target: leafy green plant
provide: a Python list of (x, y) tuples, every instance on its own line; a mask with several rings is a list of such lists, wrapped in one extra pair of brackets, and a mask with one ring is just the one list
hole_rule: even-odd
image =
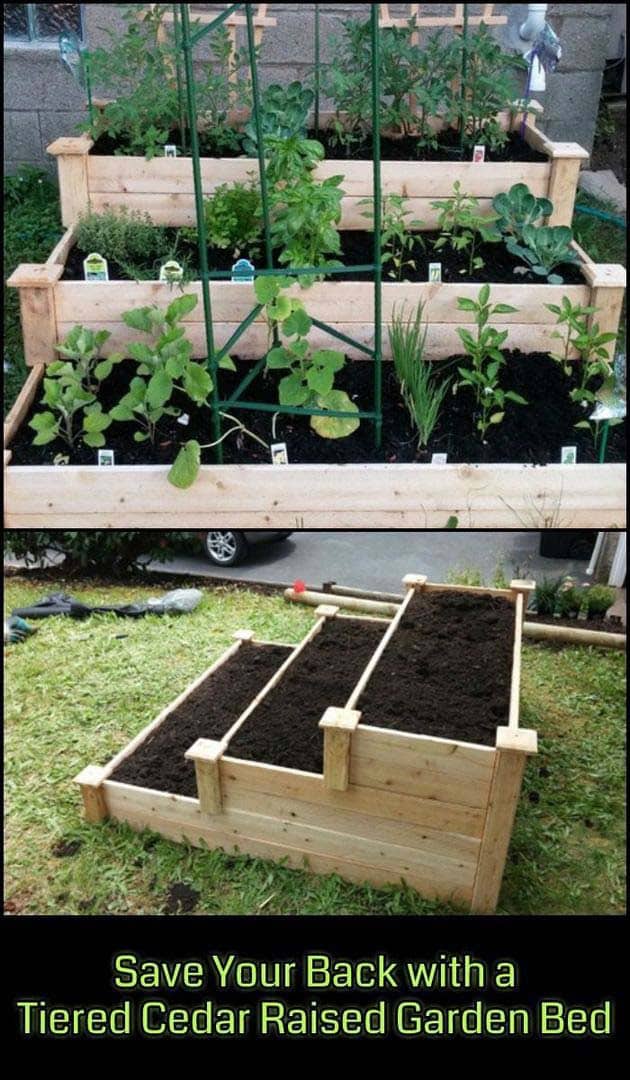
[[(210, 245), (221, 250), (229, 251), (236, 260), (245, 252), (253, 259), (257, 258), (260, 252), (263, 229), (262, 206), (259, 187), (253, 180), (247, 183), (237, 181), (232, 184), (223, 184), (217, 187), (212, 196), (204, 201), (204, 214), (207, 240)], [(196, 241), (197, 233), (195, 228), (184, 232), (187, 239)]]
[(96, 393), (101, 382), (110, 375), (114, 366), (122, 360), (122, 353), (113, 353), (106, 357), (100, 358), (101, 349), (111, 335), (109, 331), (103, 330), (95, 332), (78, 324), (69, 332), (63, 343), (56, 345), (55, 349), (64, 359), (50, 363), (47, 367), (47, 375), (60, 377), (69, 376), (73, 381), (77, 380), (87, 393)]
[(508, 192), (500, 193), (494, 197), (492, 205), (498, 216), (496, 223), (497, 229), (505, 236), (511, 237), (518, 243), (522, 242), (523, 236), (523, 230), (525, 226), (535, 226), (541, 219), (549, 217), (553, 211), (553, 204), (547, 198), (538, 198), (532, 194), (526, 184), (519, 183), (512, 186)]
[[(412, 227), (418, 229), (423, 223), (416, 218), (410, 222), (406, 221), (411, 212), (406, 209), (406, 200), (403, 195), (389, 194), (382, 198), (381, 228), (381, 260), (383, 264), (391, 264), (387, 276), (402, 282), (405, 269), (416, 269), (416, 262), (413, 253), (416, 247), (424, 248), (424, 242), (420, 234), (411, 232)], [(373, 199), (360, 200), (359, 205), (364, 205), (368, 208), (362, 215), (372, 222), (374, 218)]]
[(556, 611), (562, 617), (569, 617), (576, 616), (582, 609), (585, 603), (585, 599), (584, 590), (577, 587), (569, 583), (566, 588), (560, 588), (557, 597)]
[(437, 421), (450, 381), (449, 379), (438, 379), (434, 374), (432, 362), (425, 358), (427, 326), (423, 325), (424, 305), (422, 301), (417, 304), (415, 315), (405, 318), (404, 311), (394, 308), (389, 333), (389, 340), (396, 373), (400, 384), (402, 396), (417, 431), (419, 450), (427, 446)]
[(490, 304), (490, 285), (483, 285), (476, 300), (461, 297), (457, 299), (457, 309), (471, 313), (477, 328), (476, 338), (466, 328), (458, 328), (457, 333), (471, 361), (471, 367), (458, 366), (460, 379), (455, 388), (466, 385), (474, 391), (477, 408), (476, 427), (484, 442), (489, 426), (502, 422), (507, 401), (522, 405), (528, 404), (518, 393), (501, 389), (499, 382), (500, 371), (506, 362), (501, 347), (507, 339), (508, 331), (499, 331), (488, 325), (490, 318), (496, 314), (514, 313), (519, 310), (507, 304)]
[[(296, 80), (285, 86), (271, 83), (263, 92), (260, 99), (259, 119), (265, 144), (269, 136), (280, 139), (289, 139), (297, 135), (305, 136), (309, 111), (314, 103), (314, 92)], [(244, 128), (247, 140), (244, 145), (245, 153), (252, 155), (257, 155), (257, 131), (255, 122), (251, 119)]]
[[(527, 67), (526, 62), (514, 53), (506, 53), (485, 25), (481, 23), (477, 30), (464, 37), (460, 34), (455, 45), (459, 54), (458, 71), (466, 70), (464, 76), (453, 88), (448, 111), (456, 119), (459, 132), (463, 129), (464, 145), (469, 151), (475, 144), (487, 144), (493, 151), (504, 146), (509, 137), (497, 118), (497, 114), (510, 107), (520, 92), (521, 74)], [(461, 66), (464, 52), (466, 64)]]
[[(284, 342), (273, 347), (267, 355), (267, 370), (289, 372), (280, 380), (278, 391), (280, 405), (314, 408), (339, 412), (357, 413), (358, 409), (345, 392), (334, 388), (335, 375), (343, 368), (345, 361), (342, 353), (329, 349), (318, 349), (311, 353), (307, 339), (312, 323), (301, 301), (284, 295), (285, 290), (293, 283), (292, 279), (268, 276), (255, 279), (255, 291), (258, 302), (264, 305), (267, 320)], [(359, 427), (359, 418), (313, 415), (310, 420), (311, 426), (316, 433), (325, 438), (340, 438), (348, 436)]]
[(149, 214), (121, 207), (103, 211), (99, 213), (89, 212), (80, 216), (77, 222), (76, 243), (80, 250), (86, 253), (97, 252), (108, 260), (116, 263), (131, 279), (141, 276), (146, 266), (153, 267), (173, 256), (176, 247), (165, 229), (154, 225)]
[[(273, 190), (271, 236), (274, 247), (279, 249), (278, 260), (280, 264), (297, 267), (316, 267), (324, 269), (342, 265), (338, 259), (329, 258), (342, 252), (338, 227), (341, 218), (341, 202), (344, 194), (340, 186), (343, 176), (335, 175), (317, 183), (308, 173), (290, 184), (278, 183)], [(299, 280), (302, 287), (308, 287), (315, 279), (315, 275), (301, 275)]]
[(33, 445), (45, 445), (59, 438), (73, 450), (79, 440), (91, 447), (105, 446), (105, 439), (103, 433), (111, 423), (111, 418), (103, 412), (94, 395), (84, 389), (77, 374), (69, 371), (43, 380), (43, 404), (47, 406), (46, 410), (36, 413), (29, 422), (29, 426), (36, 432)]
[(501, 238), (495, 227), (498, 215), (482, 215), (478, 209), (479, 203), (478, 199), (461, 191), (460, 181), (455, 181), (453, 188), (454, 194), (450, 198), (433, 202), (431, 206), (440, 211), (437, 222), (440, 235), (434, 246), (436, 252), (448, 244), (455, 252), (468, 250), (468, 265), (459, 271), (471, 275), (474, 271), (483, 268), (484, 260), (476, 254), (476, 246), (479, 240), (488, 243), (498, 242)]
[(148, 335), (149, 341), (132, 342), (128, 348), (129, 355), (138, 363), (136, 376), (131, 380), (128, 391), (110, 411), (111, 418), (118, 421), (138, 423), (141, 429), (133, 434), (136, 442), (155, 441), (158, 424), (164, 415), (177, 416), (181, 410), (169, 404), (175, 388), (183, 391), (193, 403), (199, 406), (205, 404), (213, 387), (211, 376), (205, 367), (192, 359), (192, 345), (185, 337), (185, 328), (178, 323), (197, 305), (197, 297), (191, 294), (184, 294), (171, 302), (165, 311), (156, 306), (139, 308), (123, 313), (123, 320), (127, 326)]
[(559, 578), (551, 579), (544, 577), (541, 581), (537, 581), (533, 597), (536, 613), (541, 616), (553, 616), (556, 610), (560, 588), (565, 580), (565, 576), (560, 576)]
[[(564, 279), (553, 271), (560, 265), (579, 265), (579, 257), (572, 247), (572, 230), (566, 226), (544, 226), (524, 225), (522, 231), (522, 244), (510, 236), (506, 242), (507, 250), (513, 255), (526, 263), (537, 276), (545, 277), (550, 284), (562, 284)], [(526, 269), (516, 268), (515, 273), (526, 273)]]
[(614, 603), (616, 597), (616, 593), (614, 589), (603, 585), (591, 585), (586, 590), (586, 606), (589, 617), (603, 616)]
[(458, 43), (455, 39), (445, 42), (442, 37), (443, 31), (429, 36), (416, 48), (418, 53), (416, 71), (412, 94), (414, 110), (413, 132), (417, 139), (417, 147), (436, 149), (438, 145), (438, 134), (432, 121), (438, 118), (446, 124), (454, 117), (452, 87), (460, 69), (457, 55)]

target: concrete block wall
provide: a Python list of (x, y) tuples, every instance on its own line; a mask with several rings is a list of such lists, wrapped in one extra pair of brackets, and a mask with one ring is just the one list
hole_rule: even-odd
[[(56, 43), (50, 45), (5, 43), (5, 172), (12, 172), (22, 163), (51, 166), (44, 147), (57, 136), (77, 134), (77, 126), (85, 117), (84, 96), (61, 64)], [(545, 106), (544, 130), (553, 139), (578, 142), (590, 149), (592, 145), (608, 38), (610, 16), (616, 4), (550, 4), (549, 20), (561, 39), (564, 53), (558, 71), (549, 77), (547, 93), (538, 96)], [(270, 4), (268, 13), (278, 18), (278, 27), (265, 30), (261, 58), (262, 83), (304, 78), (313, 70), (314, 28), (312, 4)], [(107, 42), (106, 31), (124, 27), (119, 4), (84, 4), (85, 39), (90, 48)], [(321, 4), (321, 40), (323, 61), (329, 57), (329, 39), (346, 17), (367, 17), (370, 4)], [(518, 43), (518, 27), (527, 14), (527, 4), (495, 4), (495, 12), (508, 15), (508, 25), (495, 31), (507, 47)], [(451, 13), (454, 6), (450, 4), (422, 5), (426, 13)], [(396, 15), (408, 12), (408, 5), (392, 4), (389, 9)], [(198, 4), (192, 9), (220, 9), (224, 5)], [(481, 5), (470, 5), (472, 13), (481, 12)]]

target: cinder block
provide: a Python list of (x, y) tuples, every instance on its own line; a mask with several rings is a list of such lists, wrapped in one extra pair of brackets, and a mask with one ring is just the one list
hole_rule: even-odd
[(548, 84), (549, 88), (543, 100), (545, 109), (544, 124), (545, 133), (553, 140), (564, 141), (574, 141), (591, 150), (595, 129), (597, 110), (601, 90), (602, 72), (596, 71), (565, 73), (558, 71), (549, 77)]
[(561, 72), (594, 70), (599, 71), (604, 67), (608, 45), (608, 21), (600, 18), (582, 17), (563, 18), (558, 32), (562, 47), (562, 57), (558, 70)]
[(29, 162), (40, 164), (41, 154), (41, 142), (38, 113), (35, 111), (5, 112), (4, 147), (4, 156), (20, 163)]
[(41, 148), (43, 155), (47, 156), (45, 152), (48, 145), (58, 137), (75, 137), (81, 133), (80, 125), (88, 122), (88, 110), (84, 109), (69, 111), (40, 111)]

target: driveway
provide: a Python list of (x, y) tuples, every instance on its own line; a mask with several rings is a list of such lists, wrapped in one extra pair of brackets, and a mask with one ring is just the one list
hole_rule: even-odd
[(488, 583), (492, 583), (497, 565), (502, 564), (506, 577), (554, 577), (566, 572), (583, 579), (588, 562), (541, 558), (538, 553), (540, 536), (537, 531), (434, 532), (405, 530), (387, 531), (303, 531), (294, 532), (288, 541), (254, 547), (247, 561), (241, 567), (217, 568), (202, 556), (179, 557), (166, 565), (154, 564), (156, 570), (205, 576), (215, 578), (286, 586), (301, 578), (311, 588), (320, 588), (325, 581), (379, 591), (400, 592), (402, 577), (408, 573), (425, 573), (433, 581), (444, 581), (449, 572), (469, 568), (480, 571)]

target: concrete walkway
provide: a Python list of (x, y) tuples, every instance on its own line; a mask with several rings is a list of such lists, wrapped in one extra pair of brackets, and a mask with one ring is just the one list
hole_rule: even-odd
[(539, 557), (539, 533), (535, 531), (472, 532), (388, 531), (302, 531), (292, 533), (287, 541), (253, 548), (247, 562), (236, 568), (216, 568), (205, 556), (179, 558), (163, 566), (155, 564), (154, 569), (166, 572), (202, 575), (212, 578), (288, 586), (298, 579), (317, 589), (326, 581), (367, 589), (397, 592), (401, 590), (401, 580), (405, 573), (426, 573), (433, 581), (444, 581), (449, 572), (469, 568), (480, 571), (487, 583), (492, 583), (498, 564), (502, 565), (506, 577), (555, 577), (568, 572), (584, 581), (587, 561), (548, 559)]

